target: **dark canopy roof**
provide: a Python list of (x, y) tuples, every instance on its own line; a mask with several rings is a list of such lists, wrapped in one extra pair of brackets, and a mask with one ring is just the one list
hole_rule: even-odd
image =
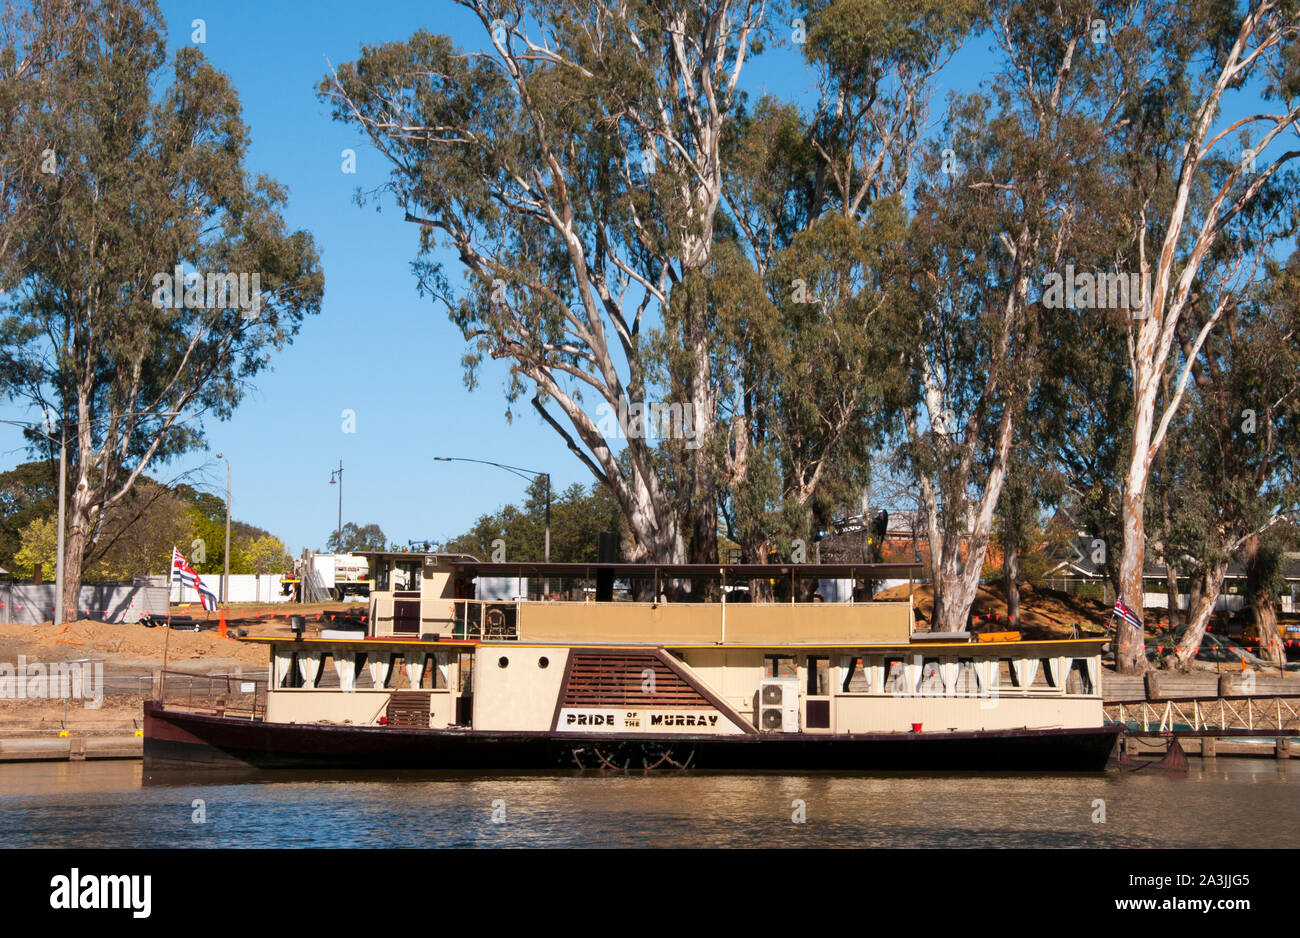
[(737, 580), (784, 577), (827, 579), (901, 579), (917, 576), (923, 567), (917, 563), (847, 564), (800, 564), (784, 563), (762, 564), (685, 564), (504, 562), (452, 561), (454, 568), (471, 576), (593, 578), (598, 570), (612, 571), (616, 577), (658, 577), (662, 579), (697, 577), (725, 578), (729, 580)]

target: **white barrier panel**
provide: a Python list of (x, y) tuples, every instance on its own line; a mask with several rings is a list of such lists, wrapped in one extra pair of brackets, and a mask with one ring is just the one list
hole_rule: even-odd
[[(168, 609), (166, 588), (133, 584), (86, 584), (81, 587), (76, 612), (77, 617), (113, 623), (136, 623), (144, 615), (152, 613), (165, 614)], [(36, 624), (53, 620), (55, 601), (55, 586), (52, 582), (39, 585), (27, 583), (2, 583), (0, 587), (0, 622), (10, 624)], [(70, 620), (74, 614), (70, 609), (66, 615)]]
[[(288, 602), (291, 597), (282, 594), (281, 574), (232, 574), (230, 578), (230, 589), (227, 602), (236, 603), (275, 603)], [(197, 590), (173, 582), (171, 589), (171, 602), (175, 604), (200, 602)], [(223, 579), (221, 575), (201, 574), (202, 583), (220, 598), (222, 594), (221, 585)]]
[[(1232, 611), (1239, 611), (1245, 604), (1245, 597), (1241, 595), (1221, 594), (1216, 599), (1215, 612)], [(1143, 601), (1146, 608), (1159, 608), (1163, 609), (1168, 607), (1168, 596), (1166, 592), (1145, 592)], [(1187, 594), (1181, 594), (1178, 598), (1178, 608), (1185, 611), (1188, 607), (1189, 598)]]

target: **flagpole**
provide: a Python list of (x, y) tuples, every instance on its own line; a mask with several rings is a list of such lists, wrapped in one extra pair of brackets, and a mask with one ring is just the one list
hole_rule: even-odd
[(168, 654), (171, 625), (172, 605), (170, 599), (170, 594), (174, 576), (175, 560), (176, 551), (174, 545), (168, 561), (168, 610), (164, 645), (162, 669), (160, 677), (159, 704), (165, 707), (165, 678), (168, 660)]

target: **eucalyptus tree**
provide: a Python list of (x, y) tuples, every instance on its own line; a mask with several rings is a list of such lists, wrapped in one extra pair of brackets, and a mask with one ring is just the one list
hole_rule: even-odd
[(718, 451), (727, 488), (724, 509), (730, 536), (741, 544), (748, 560), (763, 561), (774, 548), (783, 556), (797, 555), (791, 542), (829, 525), (835, 514), (857, 504), (869, 485), (871, 455), (884, 434), (884, 384), (890, 378), (889, 352), (899, 337), (885, 331), (889, 285), (905, 271), (906, 202), (928, 118), (935, 77), (972, 29), (975, 4), (929, 2), (902, 6), (879, 0), (798, 3), (795, 36), (819, 83), (816, 107), (806, 120), (792, 105), (765, 99), (737, 125), (723, 189), (739, 247), (753, 265), (745, 276), (729, 272), (717, 298), (740, 311), (719, 341), (719, 405), (727, 436)]
[(287, 193), (268, 177), (251, 178), (242, 166), (249, 138), (234, 88), (194, 47), (181, 48), (168, 68), (165, 27), (154, 4), (104, 0), (78, 5), (86, 17), (84, 30), (73, 32), (66, 52), (49, 63), (43, 81), (23, 87), (16, 135), (46, 141), (58, 164), (11, 249), (15, 274), (0, 314), (0, 388), (7, 397), (44, 410), (51, 436), (68, 440), (70, 485), (65, 550), (64, 609), (76, 610), (83, 564), (102, 532), (106, 510), (125, 500), (152, 461), (165, 461), (203, 444), (203, 417), (228, 418), (272, 352), (290, 342), (305, 315), (318, 311), (324, 283), (310, 235), (287, 231), (281, 213)]
[[(1271, 600), (1281, 560), (1276, 529), (1300, 515), (1300, 317), (1300, 255), (1296, 255), (1288, 272), (1269, 262), (1264, 286), (1244, 298), (1226, 301), (1210, 295), (1187, 311), (1179, 340), (1189, 345), (1222, 304), (1223, 329), (1208, 334), (1192, 362), (1186, 414), (1174, 423), (1170, 442), (1180, 464), (1176, 488), (1170, 496), (1177, 525), (1170, 539), (1195, 562), (1199, 586), (1188, 609), (1187, 628), (1176, 652), (1178, 664), (1185, 668), (1194, 657), (1223, 588), (1229, 564), (1240, 555), (1246, 558), (1262, 648), (1279, 662), (1282, 648)], [(1300, 213), (1300, 205), (1291, 204), (1286, 210)], [(1288, 174), (1294, 192), (1296, 174)]]
[(42, 0), (36, 3), (7, 0), (0, 12), (0, 277), (15, 275), (6, 265), (12, 260), (12, 247), (22, 239), (25, 224), (32, 220), (35, 207), (50, 195), (49, 177), (57, 171), (59, 156), (50, 139), (31, 133), (31, 108), (35, 102), (50, 100), (51, 85), (61, 59), (65, 59), (85, 31), (87, 12), (84, 5), (73, 0)]
[[(1120, 226), (1137, 234), (1128, 253), (1151, 290), (1144, 317), (1133, 321), (1130, 332), (1132, 406), (1127, 459), (1120, 482), (1123, 544), (1119, 575), (1122, 597), (1132, 609), (1142, 609), (1146, 492), (1153, 463), (1182, 404), (1199, 351), (1235, 303), (1250, 290), (1278, 240), (1287, 238), (1287, 221), (1270, 212), (1251, 214), (1251, 205), (1275, 198), (1281, 171), (1300, 154), (1300, 148), (1283, 146), (1300, 121), (1300, 4), (1293, 0), (1250, 0), (1199, 5), (1165, 2), (1149, 3), (1144, 44), (1132, 48), (1126, 67), (1138, 78), (1113, 144), (1124, 157), (1128, 177), (1109, 210), (1126, 221)], [(1140, 627), (1122, 621), (1118, 637), (1117, 670), (1131, 674), (1145, 667), (1144, 642)], [(1228, 122), (1222, 116), (1237, 90), (1258, 90), (1259, 106)], [(1189, 332), (1183, 322), (1209, 298), (1214, 302), (1194, 315), (1196, 330)]]
[(1020, 584), (1024, 578), (1024, 559), (1040, 545), (1038, 540), (1043, 529), (1042, 518), (1044, 510), (1061, 503), (1065, 493), (1064, 478), (1059, 469), (1050, 445), (1051, 436), (1043, 429), (1044, 413), (1031, 403), (1024, 420), (1011, 444), (1003, 490), (998, 501), (996, 517), (996, 533), (1002, 555), (1002, 571), (1008, 619), (1014, 628), (1020, 625)]
[[(943, 137), (929, 149), (911, 226), (915, 268), (898, 292), (893, 334), (915, 338), (899, 346), (896, 359), (903, 389), (896, 400), (906, 461), (917, 478), (935, 572), (935, 622), (940, 631), (964, 629), (978, 586), (1016, 434), (1042, 376), (1044, 334), (1050, 330), (1081, 340), (1095, 313), (1064, 308), (1046, 290), (1050, 275), (1067, 266), (1077, 245), (1096, 243), (1107, 224), (1091, 207), (1109, 180), (1108, 140), (1126, 78), (1090, 42), (1098, 7), (1094, 3), (990, 3), (985, 27), (1000, 47), (1000, 64), (987, 92), (953, 99)], [(1116, 22), (1139, 14), (1115, 3)]]
[[(722, 195), (724, 134), (741, 102), (741, 74), (767, 32), (768, 3), (757, 0), (593, 2), (567, 6), (526, 1), (459, 0), (483, 25), (484, 49), (464, 54), (446, 37), (419, 31), (407, 41), (363, 48), (357, 61), (334, 68), (318, 87), (336, 117), (362, 130), (392, 166), (384, 190), (421, 230), (420, 287), (444, 305), (474, 347), (466, 360), (469, 384), (483, 355), (510, 362), (507, 398), (512, 405), (524, 396), (620, 504), (634, 539), (634, 558), (673, 561), (716, 559), (716, 483), (708, 453), (717, 412), (712, 371), (712, 320), (700, 274), (711, 262)], [(673, 434), (683, 472), (672, 489), (662, 475), (652, 435), (634, 414), (667, 392), (694, 426)], [(670, 305), (679, 357), (665, 387), (650, 383), (644, 344), (655, 317), (668, 318)], [(435, 250), (444, 237), (468, 282), (467, 295), (458, 295)], [(617, 458), (620, 443), (631, 455), (625, 463)]]
[[(1042, 362), (1034, 403), (1039, 417), (1038, 447), (1048, 450), (1062, 489), (1059, 504), (1071, 521), (1070, 538), (1083, 537), (1088, 557), (1117, 588), (1119, 552), (1108, 546), (1120, 544), (1121, 516), (1116, 480), (1120, 475), (1127, 448), (1126, 437), (1115, 428), (1127, 426), (1131, 395), (1127, 366), (1127, 322), (1123, 315), (1097, 316), (1085, 331), (1065, 317), (1054, 317), (1045, 324), (1040, 347)], [(1098, 267), (1103, 263), (1103, 253), (1096, 251), (1091, 265)]]

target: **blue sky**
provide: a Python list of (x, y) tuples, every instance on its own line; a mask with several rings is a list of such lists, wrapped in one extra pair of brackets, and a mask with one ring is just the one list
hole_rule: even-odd
[[(194, 18), (205, 20), (204, 55), (234, 81), (251, 134), (246, 169), (269, 174), (289, 188), (287, 224), (315, 236), (327, 287), (320, 316), (308, 318), (294, 344), (278, 355), (228, 423), (208, 422), (209, 451), (147, 470), (160, 481), (194, 471), (192, 483), (224, 496), (225, 465), (214, 458), (221, 451), (232, 463), (233, 516), (280, 536), (295, 554), (303, 547), (321, 547), (336, 525), (338, 488), (329, 484), (331, 470), (344, 463), (343, 520), (379, 524), (391, 541), (447, 538), (463, 532), (480, 515), (522, 498), (527, 483), (508, 472), (481, 465), (433, 462), (438, 455), (470, 457), (550, 472), (556, 490), (594, 479), (526, 403), (513, 423), (505, 419), (505, 365), (485, 361), (476, 391), (465, 389), (460, 361), (467, 345), (442, 308), (418, 296), (410, 264), (417, 254), (417, 231), (388, 206), (359, 208), (352, 197), (358, 187), (373, 188), (388, 176), (387, 164), (349, 127), (332, 121), (314, 89), (328, 65), (354, 60), (363, 44), (404, 40), (421, 27), (451, 35), (462, 48), (482, 48), (481, 26), (466, 10), (448, 2), (164, 2), (171, 49), (190, 43)], [(768, 55), (786, 66), (766, 71), (756, 89), (803, 97), (815, 90), (812, 77), (786, 49)], [(0, 469), (30, 459), (19, 429), (0, 424)], [(341, 150), (357, 150), (357, 174), (343, 174)], [(33, 420), (33, 414), (5, 405), (0, 418)], [(356, 411), (356, 433), (342, 433), (344, 409)]]
[[(465, 390), (460, 362), (467, 345), (442, 308), (418, 296), (410, 264), (417, 252), (417, 231), (388, 206), (359, 208), (352, 198), (357, 187), (372, 188), (387, 178), (387, 164), (350, 127), (333, 122), (313, 90), (328, 66), (355, 59), (362, 44), (406, 39), (419, 27), (449, 34), (463, 48), (482, 48), (480, 25), (467, 11), (444, 0), (366, 4), (338, 1), (305, 3), (255, 2), (161, 3), (173, 49), (190, 42), (194, 18), (205, 20), (204, 55), (235, 82), (252, 139), (246, 165), (249, 172), (269, 174), (289, 188), (288, 226), (313, 233), (327, 279), (322, 314), (308, 319), (293, 345), (276, 357), (229, 422), (208, 424), (209, 451), (147, 470), (161, 481), (192, 471), (192, 483), (224, 495), (225, 467), (214, 456), (222, 451), (233, 464), (233, 517), (271, 530), (294, 551), (322, 545), (336, 524), (338, 488), (329, 484), (331, 470), (344, 462), (344, 521), (379, 524), (391, 540), (442, 539), (461, 533), (480, 515), (522, 497), (526, 482), (507, 472), (479, 465), (433, 462), (434, 455), (461, 456), (549, 471), (557, 491), (576, 481), (588, 486), (593, 478), (525, 403), (517, 420), (507, 422), (503, 363), (484, 362), (477, 391)], [(747, 67), (748, 88), (807, 103), (815, 92), (812, 74), (789, 48), (775, 48)], [(938, 120), (944, 96), (955, 87), (968, 90), (983, 77), (982, 43), (971, 43), (943, 73), (931, 120)], [(29, 458), (18, 429), (0, 424), (0, 470)], [(342, 173), (342, 149), (357, 150), (357, 174)], [(0, 418), (33, 419), (32, 414), (5, 405)], [(343, 410), (355, 411), (355, 433), (343, 433)]]

